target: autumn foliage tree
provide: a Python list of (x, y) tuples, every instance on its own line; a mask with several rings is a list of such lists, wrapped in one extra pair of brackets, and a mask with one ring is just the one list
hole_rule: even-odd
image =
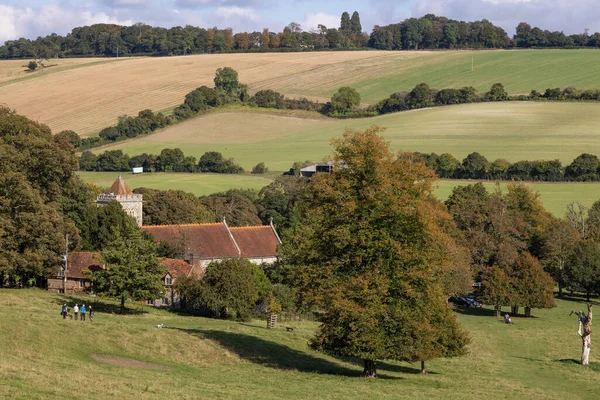
[(332, 174), (317, 174), (308, 185), (309, 195), (298, 204), (294, 223), (282, 250), (284, 261), (295, 266), (300, 303), (304, 306), (317, 306), (324, 310), (322, 323), (311, 343), (313, 347), (329, 354), (357, 357), (364, 361), (364, 376), (376, 377), (376, 360), (387, 359), (410, 361), (423, 361), (434, 358), (456, 356), (464, 353), (469, 338), (460, 328), (446, 300), (444, 283), (435, 270), (459, 268), (451, 264), (461, 257), (448, 256), (450, 246), (453, 252), (463, 251), (452, 239), (453, 222), (443, 207), (433, 196), (432, 187), (435, 173), (410, 154), (393, 154), (380, 134), (384, 129), (374, 126), (362, 132), (346, 131), (343, 137), (332, 142), (335, 150), (333, 158), (337, 167)]

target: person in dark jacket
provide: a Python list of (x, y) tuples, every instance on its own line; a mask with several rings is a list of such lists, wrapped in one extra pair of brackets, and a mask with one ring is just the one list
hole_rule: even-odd
[(61, 314), (63, 317), (64, 320), (65, 318), (66, 320), (68, 311), (67, 307), (66, 302), (64, 305), (63, 303)]

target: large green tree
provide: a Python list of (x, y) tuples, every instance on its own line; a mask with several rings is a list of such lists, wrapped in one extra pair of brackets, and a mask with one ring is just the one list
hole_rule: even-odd
[(296, 276), (300, 302), (306, 307), (317, 306), (324, 310), (323, 321), (311, 345), (329, 354), (357, 357), (364, 360), (364, 376), (376, 377), (375, 360), (387, 359), (413, 361), (463, 354), (468, 338), (460, 328), (446, 301), (444, 284), (437, 271), (451, 268), (457, 258), (448, 254), (460, 250), (449, 233), (453, 225), (450, 217), (433, 195), (432, 186), (435, 174), (411, 154), (393, 154), (380, 134), (384, 130), (375, 126), (363, 132), (346, 131), (343, 138), (333, 141), (336, 170), (330, 174), (316, 174), (308, 185), (310, 197), (298, 205), (298, 216), (282, 251), (284, 261), (296, 266)]
[(0, 106), (0, 272), (5, 280), (14, 283), (41, 283), (44, 278), (60, 269), (60, 258), (65, 249), (65, 234), (70, 234), (73, 246), (77, 245), (77, 230), (73, 222), (64, 217), (61, 209), (66, 187), (70, 186), (75, 178), (77, 163), (73, 147), (64, 137), (53, 137), (49, 128), (18, 114), (6, 107)]
[(163, 191), (154, 189), (142, 188), (138, 188), (133, 191), (144, 196), (143, 218), (146, 225), (158, 225), (181, 224), (212, 222), (216, 220), (215, 214), (206, 208), (198, 198), (191, 193), (178, 190), (169, 190)]
[(179, 279), (175, 288), (182, 296), (187, 307), (195, 308), (205, 308), (215, 317), (242, 320), (248, 319), (255, 305), (260, 302), (265, 300), (270, 292), (270, 284), (262, 269), (258, 266), (244, 259), (229, 259), (219, 262), (214, 262), (209, 265), (203, 277), (199, 279), (192, 277)]
[(165, 271), (157, 257), (156, 246), (152, 240), (143, 236), (141, 231), (137, 227), (133, 227), (123, 236), (115, 232), (113, 241), (108, 244), (101, 254), (101, 261), (106, 269), (93, 273), (92, 278), (92, 284), (94, 292), (99, 295), (120, 298), (121, 312), (125, 312), (125, 303), (127, 299), (138, 300), (145, 300), (160, 297), (164, 291), (162, 277)]

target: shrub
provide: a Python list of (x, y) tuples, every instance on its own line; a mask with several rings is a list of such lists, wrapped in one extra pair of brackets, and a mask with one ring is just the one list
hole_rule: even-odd
[(28, 64), (28, 70), (31, 71), (35, 71), (38, 67), (38, 63), (35, 61), (30, 61)]
[(268, 172), (268, 168), (265, 166), (264, 162), (261, 162), (256, 165), (253, 168), (251, 172), (253, 174), (264, 174)]
[(358, 92), (354, 89), (350, 87), (342, 87), (331, 97), (331, 113), (335, 115), (338, 114), (343, 115), (351, 111), (360, 105), (361, 98)]

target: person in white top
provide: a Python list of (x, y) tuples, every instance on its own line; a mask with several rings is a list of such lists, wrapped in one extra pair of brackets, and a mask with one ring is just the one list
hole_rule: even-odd
[(74, 319), (77, 320), (78, 320), (79, 309), (78, 304), (75, 304), (73, 311), (74, 311)]

